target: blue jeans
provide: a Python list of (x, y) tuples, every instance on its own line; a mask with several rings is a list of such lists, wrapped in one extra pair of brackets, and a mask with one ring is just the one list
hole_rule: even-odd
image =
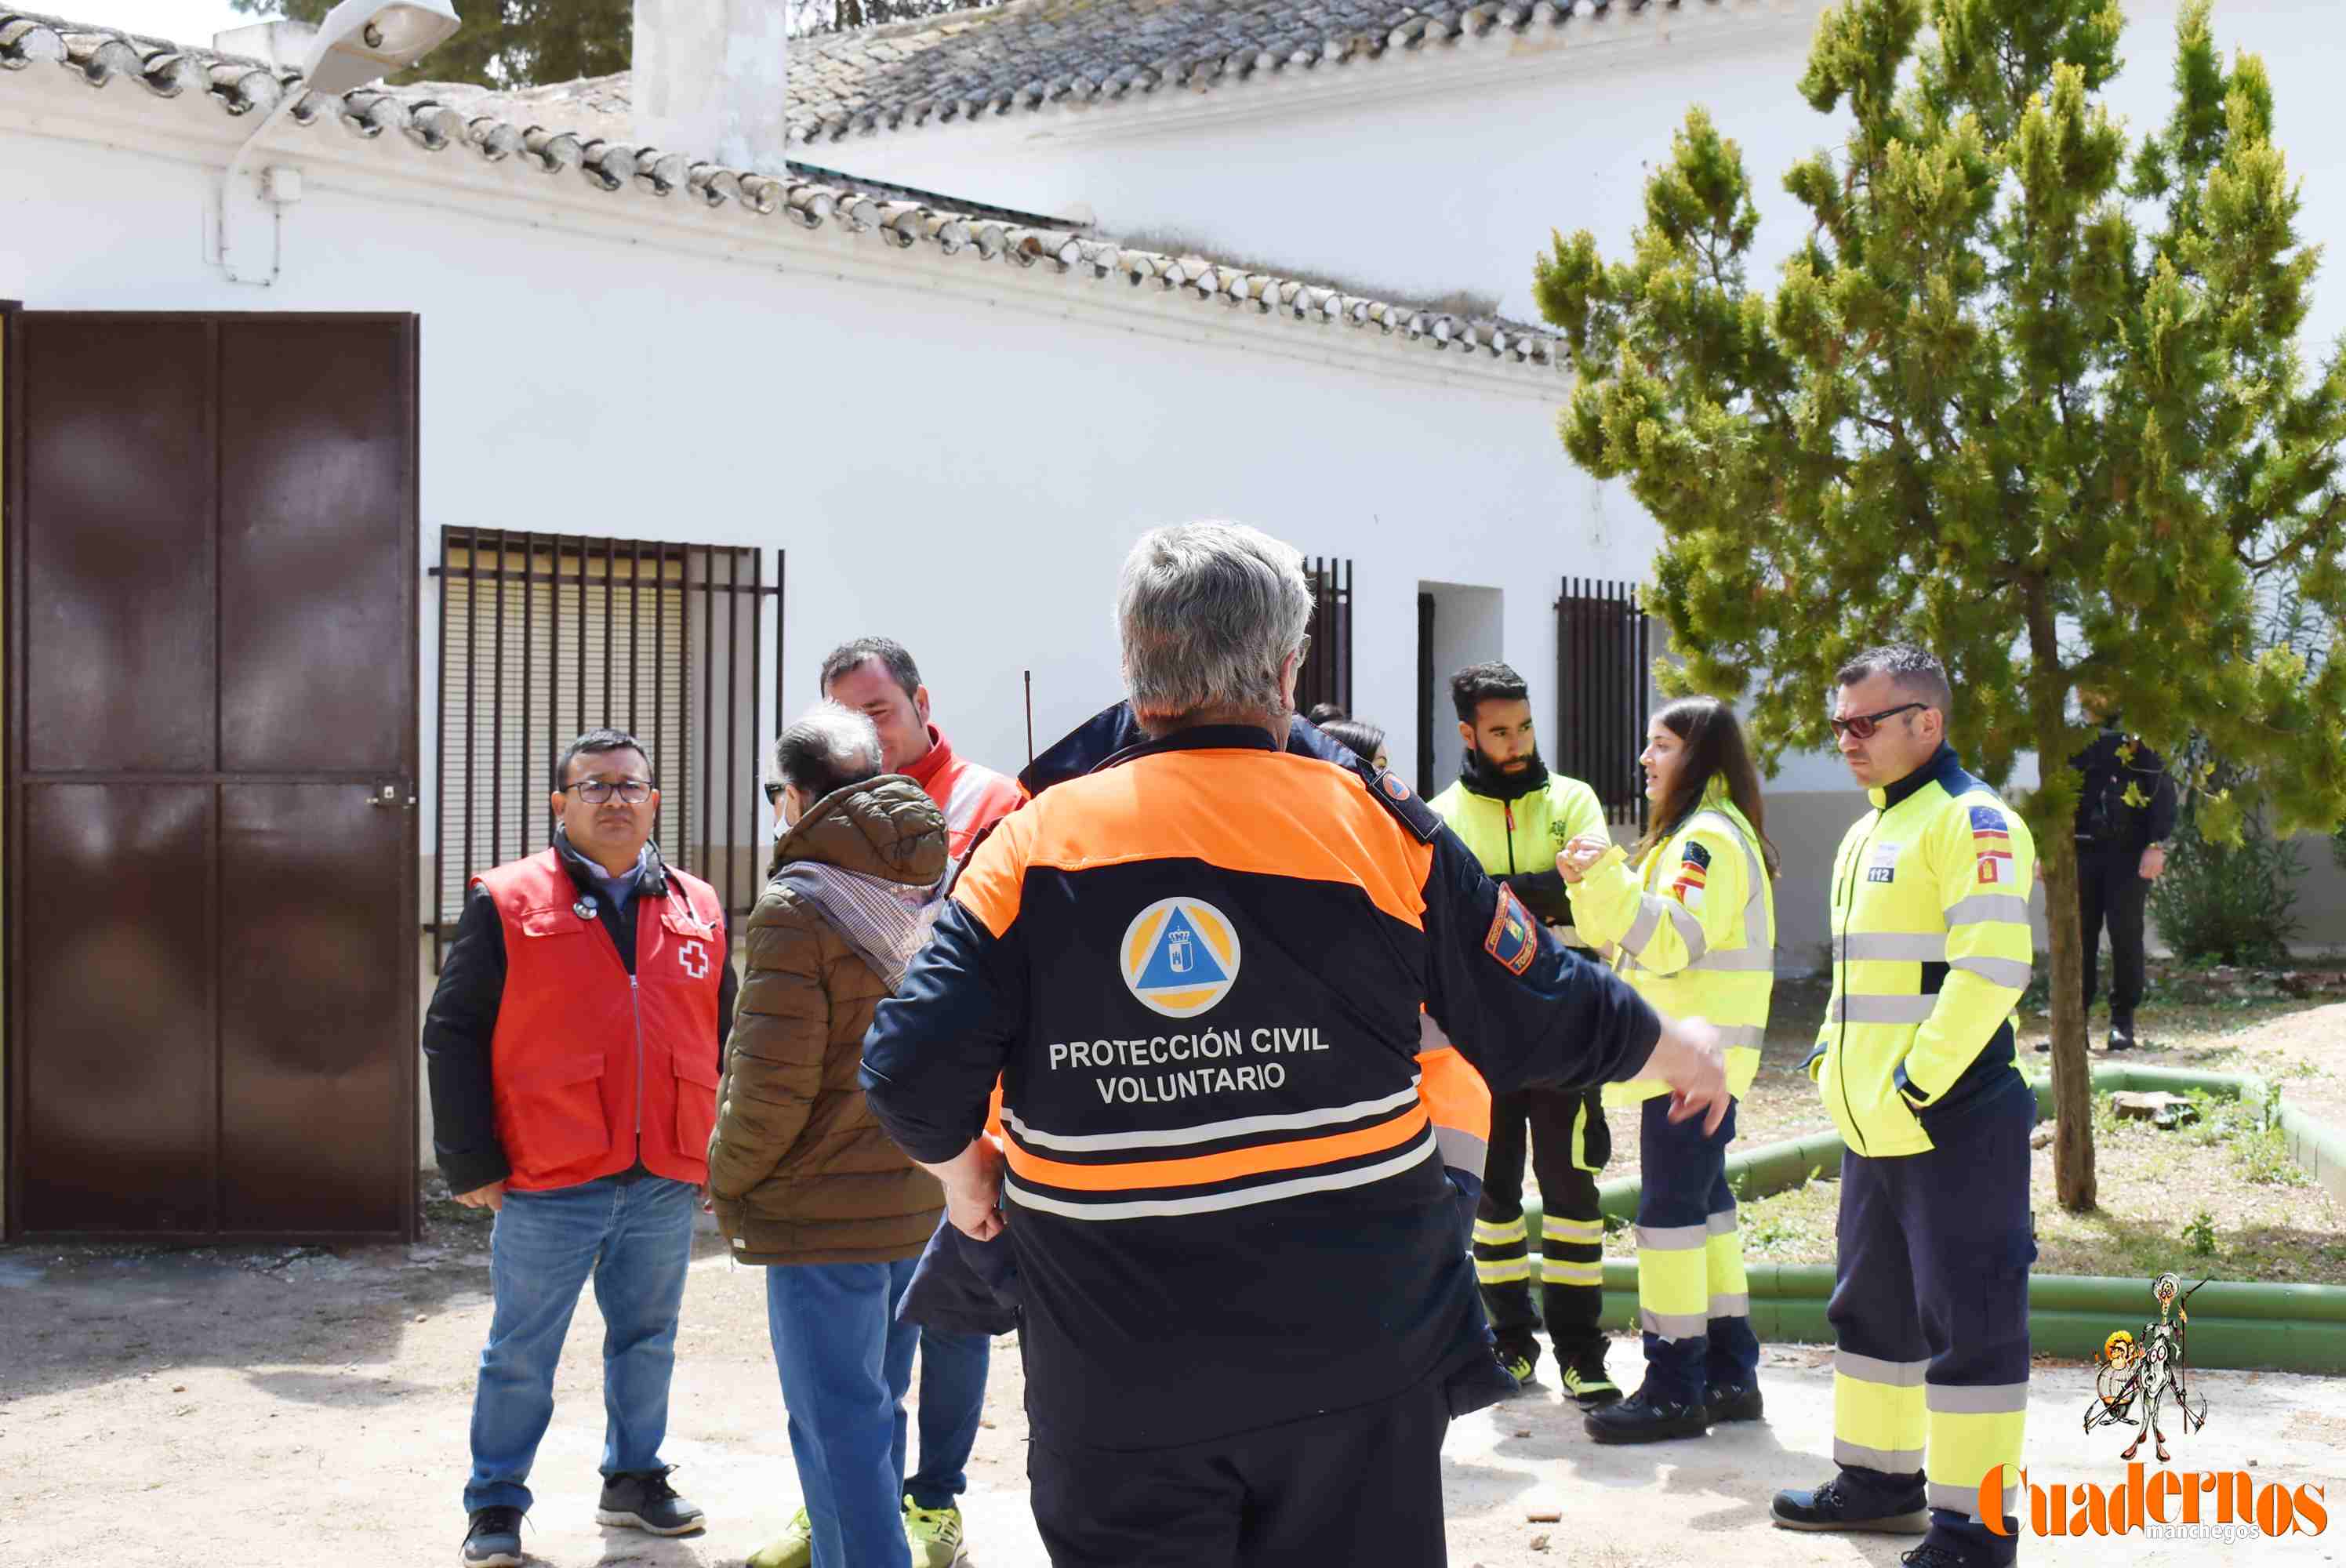
[(789, 1437), (811, 1529), (813, 1568), (909, 1568), (902, 1511), (907, 1428), (903, 1401), (920, 1330), (895, 1319), (894, 1308), (912, 1278), (915, 1258), (887, 1264), (779, 1265), (767, 1268), (769, 1325), (787, 1413)]
[(949, 1334), (924, 1328), (919, 1330), (921, 1390), (918, 1399), (920, 1468), (907, 1480), (904, 1489), (917, 1506), (932, 1509), (954, 1508), (967, 1484), (965, 1471), (979, 1428), (990, 1360), (990, 1339), (984, 1334)]
[(553, 1411), (556, 1366), (580, 1292), (590, 1277), (607, 1329), (603, 1349), (607, 1438), (600, 1468), (605, 1475), (659, 1469), (678, 1316), (691, 1248), (699, 1192), (690, 1185), (648, 1175), (626, 1184), (611, 1177), (540, 1193), (508, 1190), (492, 1232), (493, 1320), (480, 1362), (471, 1427), (472, 1473), (464, 1491), (464, 1508), (532, 1505), (526, 1479)]

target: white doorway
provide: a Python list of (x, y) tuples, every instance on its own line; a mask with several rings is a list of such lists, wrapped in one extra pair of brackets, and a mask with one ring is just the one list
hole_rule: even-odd
[(1499, 587), (1423, 581), (1419, 583), (1418, 787), (1429, 799), (1458, 778), (1463, 754), (1449, 689), (1452, 675), (1468, 665), (1504, 658), (1504, 593)]

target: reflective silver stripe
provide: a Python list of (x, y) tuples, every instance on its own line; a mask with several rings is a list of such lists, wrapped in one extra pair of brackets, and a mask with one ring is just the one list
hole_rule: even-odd
[(1485, 1140), (1462, 1129), (1436, 1125), (1433, 1129), (1443, 1162), (1446, 1166), (1471, 1174), (1478, 1180), (1482, 1178), (1486, 1163), (1487, 1146)]
[(1931, 1411), (1963, 1414), (1996, 1414), (2021, 1413), (2026, 1411), (2029, 1385), (2025, 1382), (2011, 1385), (1956, 1386), (1926, 1383), (1926, 1405)]
[(1622, 940), (1623, 949), (1634, 956), (1643, 952), (1658, 930), (1662, 915), (1662, 901), (1649, 894), (1641, 896), (1639, 913)]
[[(1979, 1490), (1977, 1486), (1969, 1487), (1930, 1481), (1926, 1486), (1926, 1502), (1931, 1509), (1942, 1509), (1959, 1513), (1968, 1520), (1980, 1523), (1977, 1512)], [(2007, 1520), (2015, 1518), (2017, 1487), (2006, 1486), (2003, 1492), (2003, 1512)]]
[(1689, 956), (1689, 966), (1698, 963), (1708, 951), (1708, 941), (1698, 915), (1675, 901), (1668, 901), (1665, 911)]
[(1921, 1471), (1923, 1467), (1923, 1450), (1886, 1450), (1868, 1447), (1836, 1437), (1834, 1443), (1834, 1458), (1837, 1464), (1862, 1466), (1895, 1475), (1906, 1475)]
[(1968, 895), (1945, 910), (1944, 917), (1949, 926), (1994, 921), (2026, 923), (2029, 918), (2027, 900), (2018, 894), (1987, 893)]
[(1309, 1112), (1237, 1118), (1178, 1129), (1091, 1135), (1060, 1135), (1032, 1128), (1005, 1105), (1003, 1120), (1023, 1143), (1037, 1147), (1088, 1152), (1187, 1145), (1260, 1133), (1300, 1129), (1340, 1123), (1402, 1109), (1419, 1102), (1418, 1078), (1413, 1074), (1410, 1088), (1379, 1099)]
[(1829, 1014), (1829, 1021), (1862, 1023), (1917, 1024), (1928, 1021), (1939, 999), (1931, 995), (1861, 994), (1836, 997)]
[(1999, 986), (2015, 990), (2025, 990), (2031, 977), (2032, 964), (2027, 961), (1986, 957), (1964, 957), (1952, 960), (1952, 969), (1974, 974)]
[(1708, 1312), (1711, 1319), (1738, 1318), (1749, 1318), (1749, 1294), (1716, 1294), (1710, 1295)]
[(1603, 1282), (1603, 1263), (1580, 1263), (1543, 1257), (1542, 1278), (1544, 1284), (1557, 1284), (1584, 1287), (1601, 1287)]
[(1757, 1050), (1764, 1046), (1765, 1026), (1758, 1024), (1715, 1025), (1721, 1049), (1748, 1048)]
[(1069, 1202), (1034, 1193), (1012, 1176), (1005, 1176), (1005, 1194), (1021, 1207), (1079, 1220), (1111, 1220), (1204, 1214), (1277, 1201), (1292, 1196), (1362, 1186), (1400, 1174), (1435, 1154), (1435, 1145), (1430, 1137), (1420, 1137), (1396, 1157), (1371, 1166), (1326, 1175), (1310, 1176), (1247, 1188), (1190, 1197), (1105, 1202)]
[(1837, 1349), (1834, 1356), (1835, 1373), (1870, 1383), (1897, 1387), (1919, 1387), (1924, 1383), (1929, 1361), (1892, 1362)]
[(1636, 1227), (1637, 1244), (1640, 1250), (1687, 1251), (1700, 1249), (1707, 1246), (1708, 1233), (1708, 1225), (1666, 1227)]
[(1708, 1236), (1714, 1236), (1735, 1233), (1739, 1228), (1737, 1211), (1731, 1209), (1709, 1214), (1705, 1228)]
[(1582, 1221), (1566, 1218), (1549, 1219), (1544, 1213), (1542, 1222), (1542, 1239), (1584, 1245), (1601, 1244), (1604, 1233), (1602, 1219)]
[(1667, 1340), (1701, 1338), (1708, 1334), (1708, 1314), (1669, 1315), (1641, 1308), (1639, 1312), (1639, 1324), (1641, 1331), (1654, 1334)]
[(1745, 947), (1708, 952), (1688, 967), (1707, 972), (1774, 972), (1773, 948), (1754, 948)]
[(1511, 1221), (1489, 1221), (1478, 1218), (1474, 1223), (1473, 1234), (1475, 1244), (1494, 1247), (1512, 1245), (1522, 1246), (1527, 1244), (1527, 1230), (1525, 1219), (1520, 1215)]
[(1849, 961), (1937, 962), (1946, 961), (1946, 934), (1943, 932), (1927, 933), (1891, 932), (1852, 932), (1843, 937), (1843, 954)]
[(1520, 1255), (1509, 1259), (1476, 1259), (1474, 1265), (1478, 1281), (1484, 1284), (1503, 1284), (1520, 1280), (1528, 1281), (1530, 1274), (1529, 1257)]

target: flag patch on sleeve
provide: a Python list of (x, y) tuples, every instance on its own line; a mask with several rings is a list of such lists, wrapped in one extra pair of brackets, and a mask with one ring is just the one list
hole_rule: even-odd
[(1699, 911), (1702, 906), (1711, 857), (1709, 850), (1698, 842), (1688, 841), (1669, 892), (1689, 910)]
[(1984, 886), (2007, 885), (2017, 882), (2016, 865), (2013, 855), (2008, 821), (2001, 809), (1993, 806), (1974, 806), (1969, 810), (1976, 866), (1976, 881)]
[(1506, 885), (1500, 883), (1497, 907), (1484, 945), (1487, 953), (1510, 973), (1520, 976), (1528, 970), (1538, 952), (1537, 924), (1527, 910)]

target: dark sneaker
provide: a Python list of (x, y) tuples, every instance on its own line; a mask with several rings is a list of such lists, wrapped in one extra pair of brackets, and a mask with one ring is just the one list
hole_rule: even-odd
[(1536, 1358), (1533, 1356), (1512, 1354), (1504, 1350), (1500, 1350), (1495, 1353), (1499, 1366), (1523, 1388), (1533, 1387)]
[(517, 1568), (524, 1562), (519, 1533), (525, 1511), (512, 1506), (488, 1506), (471, 1512), (468, 1531), (463, 1543), (461, 1560), (467, 1568)]
[(1908, 1568), (1988, 1568), (1987, 1560), (1964, 1553), (1941, 1543), (1927, 1542), (1902, 1554), (1900, 1562)]
[(1813, 1491), (1784, 1490), (1776, 1493), (1771, 1504), (1772, 1522), (1780, 1528), (1818, 1532), (1842, 1531), (1910, 1534), (1923, 1534), (1929, 1529), (1929, 1512), (1918, 1492), (1911, 1508), (1883, 1514), (1858, 1513), (1837, 1477)]
[(1594, 1441), (1611, 1444), (1642, 1443), (1705, 1435), (1710, 1419), (1705, 1406), (1659, 1400), (1642, 1386), (1634, 1396), (1594, 1411), (1584, 1418), (1584, 1430)]
[(673, 1537), (699, 1532), (706, 1524), (703, 1511), (681, 1498), (666, 1479), (674, 1467), (660, 1470), (613, 1474), (606, 1479), (596, 1517), (599, 1524), (637, 1529), (658, 1535)]
[(1754, 1421), (1763, 1420), (1763, 1403), (1761, 1394), (1755, 1382), (1731, 1385), (1711, 1385), (1706, 1391), (1704, 1402), (1712, 1423)]
[(2038, 1054), (2049, 1054), (2052, 1048), (2049, 1037), (2036, 1043), (2034, 1047), (2034, 1051)]
[(2113, 1025), (2107, 1038), (2106, 1047), (2111, 1053), (2134, 1049), (2137, 1044), (2131, 1025), (2122, 1026)]
[(1584, 1409), (1596, 1409), (1613, 1404), (1622, 1399), (1622, 1390), (1609, 1377), (1606, 1369), (1606, 1347), (1601, 1343), (1585, 1350), (1562, 1370), (1560, 1377), (1564, 1391)]

